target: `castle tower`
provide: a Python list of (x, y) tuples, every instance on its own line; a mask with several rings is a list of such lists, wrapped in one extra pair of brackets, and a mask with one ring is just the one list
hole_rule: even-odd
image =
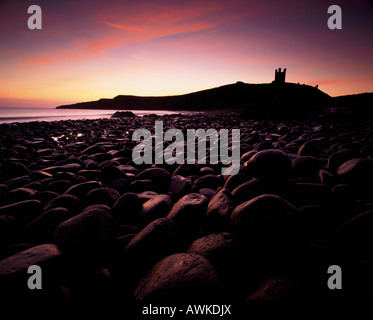
[(277, 83), (280, 84), (285, 83), (286, 69), (285, 67), (283, 71), (281, 71), (281, 68), (280, 68), (277, 70), (276, 68), (275, 73), (275, 81), (274, 79), (273, 83)]

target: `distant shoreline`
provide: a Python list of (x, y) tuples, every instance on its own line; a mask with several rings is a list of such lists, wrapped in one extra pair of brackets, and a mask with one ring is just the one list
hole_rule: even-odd
[(333, 97), (322, 91), (316, 86), (292, 83), (275, 83), (249, 84), (238, 81), (238, 82), (210, 89), (174, 96), (144, 96), (122, 95), (117, 96), (112, 99), (104, 99), (59, 106), (55, 109), (113, 110), (119, 111), (124, 110), (130, 111), (143, 110), (165, 110), (177, 112), (186, 111), (231, 110), (243, 110), (251, 117), (261, 117), (269, 115), (291, 117), (305, 117), (326, 114), (331, 112), (346, 113), (364, 113), (369, 112), (368, 106), (373, 105), (373, 93), (365, 93)]

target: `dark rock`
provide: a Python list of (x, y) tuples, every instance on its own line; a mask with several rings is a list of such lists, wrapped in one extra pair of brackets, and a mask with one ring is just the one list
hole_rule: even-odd
[(260, 141), (262, 142), (255, 143), (253, 149), (254, 151), (258, 151), (269, 150), (274, 148), (272, 142), (268, 141)]
[(0, 171), (1, 181), (5, 181), (12, 178), (19, 177), (26, 175), (30, 173), (26, 166), (18, 162), (10, 161), (6, 161), (2, 163), (0, 167)]
[(87, 206), (81, 211), (84, 212), (92, 210), (101, 210), (105, 211), (110, 212), (110, 207), (104, 204), (92, 204)]
[(320, 146), (320, 142), (316, 140), (308, 140), (302, 144), (298, 151), (298, 155), (303, 156), (309, 156), (320, 157), (322, 153), (322, 150)]
[(148, 224), (155, 219), (165, 217), (169, 212), (172, 207), (173, 201), (172, 203), (172, 198), (168, 195), (160, 194), (147, 201), (143, 204), (138, 216), (138, 221), (140, 226), (144, 226)]
[(138, 196), (141, 202), (144, 203), (149, 200), (158, 195), (158, 193), (154, 191), (143, 191), (145, 192), (138, 193)]
[(352, 257), (353, 259), (366, 258), (371, 255), (373, 248), (372, 232), (373, 220), (373, 210), (361, 213), (353, 217), (348, 219), (338, 227), (333, 238), (332, 247), (343, 257)]
[(250, 160), (250, 159), (253, 155), (257, 153), (257, 151), (255, 150), (251, 150), (253, 151), (249, 151), (245, 153), (241, 156), (240, 161), (245, 162), (249, 160)]
[(96, 181), (87, 181), (89, 182), (85, 182), (77, 184), (71, 187), (65, 191), (65, 194), (69, 194), (75, 196), (80, 199), (84, 198), (87, 193), (92, 190), (100, 187), (100, 183)]
[(291, 161), (287, 155), (283, 152), (279, 150), (273, 149), (267, 149), (259, 152), (252, 156), (246, 163), (246, 170), (253, 176), (257, 178), (262, 178), (274, 180), (279, 179), (287, 179), (290, 173), (292, 166)]
[(32, 221), (34, 219), (41, 214), (42, 210), (42, 205), (40, 201), (36, 200), (27, 200), (1, 207), (0, 208), (0, 215), (9, 215), (15, 217), (18, 223), (25, 225)]
[(258, 179), (253, 179), (246, 182), (242, 184), (233, 190), (231, 194), (232, 194), (233, 199), (236, 204), (240, 204), (251, 199), (260, 195), (267, 194), (273, 194), (280, 195), (287, 189), (287, 184), (269, 181), (270, 180), (256, 178)]
[(152, 168), (146, 169), (139, 173), (135, 178), (137, 180), (151, 180), (153, 183), (155, 188), (154, 190), (160, 193), (166, 193), (169, 187), (170, 182), (171, 180), (171, 176), (169, 172), (165, 169), (156, 167)]
[(201, 300), (221, 298), (221, 284), (217, 274), (209, 261), (202, 256), (189, 253), (182, 253), (169, 256), (158, 262), (148, 274), (141, 280), (134, 293), (134, 300), (149, 300), (153, 301), (162, 300)]
[(159, 218), (150, 223), (137, 234), (132, 239), (123, 250), (122, 256), (122, 260), (125, 265), (131, 272), (129, 276), (135, 276), (135, 273), (139, 278), (157, 262), (168, 255), (184, 250), (186, 241), (176, 222), (171, 219), (165, 218)]
[(300, 156), (292, 160), (292, 168), (293, 166), (292, 172), (294, 177), (299, 177), (316, 178), (320, 169), (324, 168), (324, 163), (319, 159), (312, 156)]
[(129, 189), (133, 192), (137, 193), (141, 193), (147, 191), (155, 191), (156, 188), (151, 180), (147, 179), (143, 180), (136, 180), (132, 182), (131, 183)]
[(339, 212), (337, 213), (327, 209), (325, 206), (315, 205), (307, 205), (299, 209), (299, 215), (303, 230), (304, 230), (304, 236), (309, 243), (318, 244), (325, 244), (329, 238), (336, 226), (335, 217)]
[(329, 156), (327, 163), (326, 168), (331, 170), (332, 172), (336, 172), (339, 166), (345, 162), (353, 158), (349, 150), (338, 150), (338, 151)]
[(256, 291), (248, 296), (247, 300), (253, 301), (274, 300), (294, 300), (303, 299), (307, 298), (304, 293), (301, 289), (301, 283), (294, 278), (280, 277), (274, 277), (266, 280), (259, 286)]
[(231, 223), (230, 217), (231, 213), (235, 207), (235, 205), (233, 201), (232, 196), (229, 190), (225, 188), (222, 188), (216, 192), (209, 202), (206, 213), (206, 228), (209, 230), (214, 230), (218, 231), (223, 230), (229, 230)]
[(60, 207), (56, 207), (58, 208), (53, 208), (44, 212), (35, 219), (26, 227), (25, 232), (26, 238), (34, 242), (41, 243), (48, 243), (52, 241), (53, 232), (58, 225), (62, 222), (66, 220), (71, 217), (69, 212), (66, 208)]
[[(1, 261), (0, 262), (0, 297), (3, 299), (51, 299), (56, 298), (60, 287), (59, 284), (60, 275), (59, 262), (61, 258), (61, 253), (56, 245), (52, 244), (42, 244), (15, 254)], [(42, 290), (30, 290), (27, 286), (28, 280), (31, 275), (27, 272), (30, 265), (36, 265), (40, 267), (42, 271)]]
[(192, 185), (191, 183), (191, 179), (189, 178), (184, 177), (180, 175), (173, 175), (170, 184), (168, 191), (168, 194), (175, 200), (177, 200), (189, 193), (190, 193)]
[(137, 194), (130, 192), (124, 194), (119, 198), (116, 201), (112, 208), (111, 213), (117, 223), (122, 224), (129, 224), (131, 225), (137, 223), (138, 215), (142, 207), (142, 202), (140, 198)]
[(172, 175), (172, 176), (179, 175), (186, 177), (196, 175), (198, 175), (199, 170), (198, 165), (193, 164), (189, 164), (183, 163), (184, 164), (180, 164), (174, 171)]
[(137, 117), (133, 112), (129, 111), (118, 111), (116, 112), (110, 117), (114, 118), (131, 117)]
[(363, 157), (368, 157), (373, 155), (373, 143), (369, 143), (371, 144), (367, 144), (362, 147), (360, 151), (360, 155)]
[(326, 184), (327, 185), (332, 186), (335, 184), (336, 180), (333, 174), (327, 171), (328, 170), (321, 169), (320, 171), (319, 169), (318, 176), (319, 180), (322, 184)]
[[(117, 230), (117, 234), (120, 235), (136, 234), (140, 232), (138, 231), (141, 231), (139, 227), (132, 225), (120, 225), (118, 229)], [(124, 248), (124, 247), (125, 246), (121, 247)]]
[(83, 161), (84, 167), (88, 170), (96, 170), (97, 166), (96, 162), (94, 160), (90, 159), (86, 159)]
[(328, 185), (317, 183), (296, 183), (289, 186), (289, 190), (286, 198), (297, 207), (301, 207), (307, 205), (326, 205), (330, 201), (331, 193), (331, 189)]
[(128, 180), (128, 178), (125, 172), (124, 172), (117, 167), (113, 166), (104, 166), (101, 170), (99, 176), (99, 180), (102, 182), (108, 182), (121, 178)]
[(246, 182), (252, 178), (243, 173), (237, 173), (239, 174), (229, 176), (225, 182), (224, 185), (224, 187), (232, 192), (234, 189), (238, 187), (242, 184)]
[(49, 167), (44, 169), (44, 171), (49, 173), (53, 174), (57, 172), (69, 172), (74, 173), (78, 172), (81, 168), (81, 165), (77, 163), (70, 163), (64, 165)]
[(107, 210), (99, 209), (91, 209), (83, 212), (76, 216), (64, 221), (57, 226), (53, 234), (54, 241), (59, 247), (63, 253), (85, 262), (102, 258), (103, 253), (107, 250), (107, 247), (113, 235), (113, 219)]
[(202, 224), (204, 219), (208, 203), (208, 198), (198, 193), (192, 193), (183, 197), (174, 204), (172, 208), (167, 217), (173, 219), (179, 223), (184, 226), (192, 226), (196, 228)]
[(105, 150), (102, 146), (98, 145), (95, 145), (91, 146), (82, 151), (82, 154), (85, 155), (91, 155), (105, 152)]
[(215, 190), (222, 186), (223, 182), (217, 175), (212, 174), (208, 174), (201, 177), (194, 181), (194, 183), (192, 187), (192, 191), (194, 192), (198, 192), (200, 189), (205, 188), (209, 188)]
[[(31, 189), (36, 191), (40, 191), (42, 188), (42, 184), (38, 182), (33, 182), (29, 183), (23, 186), (24, 188)], [(52, 179), (48, 179), (47, 182), (52, 181)]]
[(9, 187), (5, 184), (0, 184), (0, 200), (1, 202), (1, 198), (9, 192)]
[(340, 165), (337, 170), (337, 174), (341, 181), (347, 183), (355, 185), (361, 185), (365, 186), (372, 183), (373, 179), (373, 161), (361, 158), (356, 158), (347, 161)]
[(106, 187), (111, 188), (117, 191), (121, 194), (123, 194), (129, 191), (130, 187), (130, 183), (128, 179), (121, 178), (110, 181), (101, 183), (103, 187)]
[(35, 170), (31, 172), (30, 173), (29, 177), (33, 180), (36, 181), (41, 180), (47, 178), (53, 178), (53, 175), (49, 173), (42, 170)]
[(201, 255), (205, 257), (210, 261), (217, 272), (222, 282), (226, 287), (231, 289), (232, 299), (238, 292), (239, 282), (243, 280), (239, 271), (240, 270), (239, 266), (241, 265), (242, 254), (239, 241), (234, 234), (226, 232), (221, 232), (208, 235), (198, 239), (192, 242), (187, 251), (187, 252)]
[(215, 175), (218, 173), (211, 167), (203, 167), (201, 168), (200, 168), (199, 172), (201, 176), (208, 175), (208, 174)]
[(93, 181), (97, 180), (100, 173), (100, 171), (99, 170), (89, 169), (91, 170), (86, 169), (82, 169), (77, 172), (77, 175), (83, 176), (89, 181)]
[(56, 180), (58, 181), (53, 181), (47, 184), (46, 189), (50, 191), (55, 192), (59, 194), (61, 194), (63, 193), (70, 187), (71, 183), (69, 180)]
[(54, 174), (54, 178), (57, 180), (68, 180), (72, 182), (73, 182), (76, 176), (74, 173), (65, 171), (63, 172), (57, 172)]
[(6, 197), (3, 202), (6, 204), (14, 203), (31, 199), (37, 192), (37, 191), (32, 189), (26, 188), (17, 188), (8, 192)]
[(81, 207), (81, 204), (80, 199), (75, 196), (68, 194), (62, 194), (53, 199), (46, 204), (44, 208), (44, 211), (51, 210), (49, 209), (60, 207), (66, 208), (72, 215), (76, 214), (80, 211)]
[(216, 192), (215, 190), (208, 188), (201, 188), (198, 193), (200, 193), (200, 194), (205, 196), (206, 198), (211, 199), (214, 195)]
[(104, 204), (109, 206), (111, 208), (120, 196), (119, 192), (114, 189), (106, 187), (100, 187), (102, 188), (97, 188), (89, 191), (86, 195), (85, 198), (85, 202), (88, 204)]
[(299, 241), (298, 233), (300, 232), (299, 227), (299, 222), (298, 209), (278, 195), (265, 194), (254, 198), (236, 207), (231, 214), (231, 219), (235, 232), (246, 242), (261, 248), (271, 249), (293, 245)]
[(0, 215), (0, 248), (5, 245), (7, 245), (12, 242), (15, 237), (16, 237), (17, 229), (17, 223), (16, 219), (12, 216), (8, 215)]
[(23, 187), (28, 184), (32, 182), (32, 180), (26, 176), (20, 176), (22, 177), (17, 177), (6, 181), (3, 183), (7, 184), (10, 189), (14, 189), (16, 188)]

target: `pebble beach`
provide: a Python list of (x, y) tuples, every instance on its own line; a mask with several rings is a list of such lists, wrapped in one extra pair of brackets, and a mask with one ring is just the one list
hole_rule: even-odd
[[(299, 120), (263, 120), (242, 118), (239, 112), (216, 112), (187, 114), (155, 115), (88, 120), (68, 120), (0, 124), (0, 299), (44, 300), (117, 299), (129, 301), (202, 301), (303, 300), (372, 299), (373, 137), (373, 120), (320, 118)], [(139, 143), (132, 140), (132, 133), (140, 127), (154, 132), (154, 121), (163, 121), (164, 129), (240, 129), (240, 171), (234, 175), (221, 175), (221, 164), (136, 164), (132, 158), (133, 148)], [(30, 290), (27, 286), (29, 265), (41, 266), (43, 290)], [(343, 290), (330, 290), (328, 267), (338, 265), (343, 273)]]

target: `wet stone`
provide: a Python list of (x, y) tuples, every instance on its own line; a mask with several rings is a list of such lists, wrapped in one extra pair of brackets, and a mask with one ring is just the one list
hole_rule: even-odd
[(246, 163), (246, 170), (256, 178), (263, 178), (272, 180), (281, 179), (287, 179), (289, 175), (292, 166), (291, 161), (287, 155), (283, 152), (279, 150), (273, 149), (266, 150), (260, 151), (251, 157)]
[(365, 186), (372, 183), (373, 179), (373, 161), (361, 158), (356, 158), (347, 161), (340, 165), (337, 170), (337, 174), (342, 182), (349, 183), (355, 185), (361, 185)]
[(138, 222), (140, 226), (144, 226), (148, 224), (155, 219), (165, 217), (169, 212), (172, 207), (173, 203), (172, 198), (168, 195), (162, 194), (156, 196), (149, 200), (144, 203), (143, 204), (140, 211), (138, 215)]
[(168, 191), (168, 193), (172, 198), (177, 200), (189, 193), (190, 193), (191, 189), (191, 179), (189, 178), (184, 177), (180, 175), (174, 175), (172, 177)]
[(108, 211), (104, 209), (97, 208), (95, 209), (85, 210), (85, 211), (69, 219), (64, 221), (57, 226), (54, 232), (53, 239), (62, 252), (77, 259), (84, 262), (100, 258), (105, 251), (113, 234), (113, 220)]
[(221, 178), (215, 174), (208, 174), (201, 177), (194, 181), (192, 188), (192, 192), (198, 192), (200, 189), (205, 188), (209, 188), (215, 190), (222, 186), (223, 182)]
[(161, 168), (151, 168), (141, 171), (143, 172), (138, 173), (135, 179), (138, 180), (151, 180), (154, 186), (154, 190), (158, 192), (163, 193), (167, 192), (171, 180), (171, 176), (169, 172), (165, 169)]
[(99, 188), (93, 189), (88, 192), (87, 193), (84, 199), (85, 203), (88, 204), (104, 204), (110, 207), (112, 207), (116, 201), (120, 196), (120, 193), (114, 189), (106, 187), (103, 187)]
[(61, 207), (57, 207), (44, 212), (35, 219), (27, 226), (25, 230), (25, 237), (33, 242), (42, 243), (47, 243), (52, 242), (52, 238), (54, 229), (62, 222), (66, 220), (71, 217), (70, 212), (65, 208)]
[(96, 181), (88, 181), (86, 182), (80, 183), (75, 185), (71, 187), (65, 191), (65, 194), (69, 194), (75, 196), (80, 199), (82, 199), (88, 192), (92, 190), (100, 187), (100, 183)]
[(142, 207), (142, 202), (139, 196), (133, 192), (129, 192), (124, 194), (119, 198), (116, 201), (112, 208), (111, 213), (116, 221), (120, 224), (129, 224), (131, 225), (137, 223), (138, 215)]
[[(59, 289), (59, 264), (61, 257), (61, 253), (57, 246), (53, 244), (42, 244), (14, 254), (0, 262), (0, 297), (10, 299), (43, 299), (56, 297)], [(26, 272), (31, 265), (37, 265), (42, 269), (43, 281), (42, 280), (43, 290), (30, 290), (26, 285), (30, 275)]]
[(42, 205), (40, 201), (36, 200), (27, 200), (19, 202), (0, 207), (0, 215), (9, 215), (15, 217), (18, 223), (25, 225), (32, 221), (34, 219), (41, 214), (42, 210)]
[(171, 219), (165, 218), (160, 218), (153, 221), (149, 224), (133, 237), (123, 250), (122, 255), (123, 266), (130, 271), (128, 276), (134, 276), (135, 274), (140, 277), (147, 271), (157, 262), (168, 255), (185, 250), (185, 243), (186, 241), (177, 223)]
[(206, 213), (206, 228), (210, 230), (229, 230), (231, 225), (230, 215), (235, 207), (232, 196), (229, 190), (225, 188), (222, 188), (216, 192), (209, 202)]
[(174, 204), (172, 208), (167, 217), (173, 219), (179, 223), (184, 226), (190, 226), (197, 227), (203, 222), (205, 215), (208, 203), (208, 198), (200, 194), (196, 193), (192, 193), (183, 197)]
[(252, 243), (259, 247), (272, 248), (296, 243), (298, 239), (299, 228), (298, 209), (281, 197), (276, 195), (266, 194), (254, 198), (236, 207), (231, 214), (231, 219), (235, 233), (247, 242)]
[(78, 213), (81, 207), (81, 203), (80, 199), (75, 196), (68, 194), (63, 194), (54, 198), (45, 205), (44, 210), (45, 211), (49, 210), (53, 208), (62, 207), (68, 209), (71, 214), (75, 214)]
[(207, 259), (199, 255), (188, 253), (170, 255), (157, 263), (153, 268), (140, 282), (134, 293), (134, 300), (156, 301), (169, 300), (197, 300), (216, 299), (222, 297), (220, 280), (215, 270)]
[(5, 204), (7, 204), (14, 203), (31, 199), (37, 192), (36, 190), (31, 189), (23, 187), (24, 188), (17, 188), (12, 190), (8, 192), (6, 196), (3, 200), (2, 202)]

